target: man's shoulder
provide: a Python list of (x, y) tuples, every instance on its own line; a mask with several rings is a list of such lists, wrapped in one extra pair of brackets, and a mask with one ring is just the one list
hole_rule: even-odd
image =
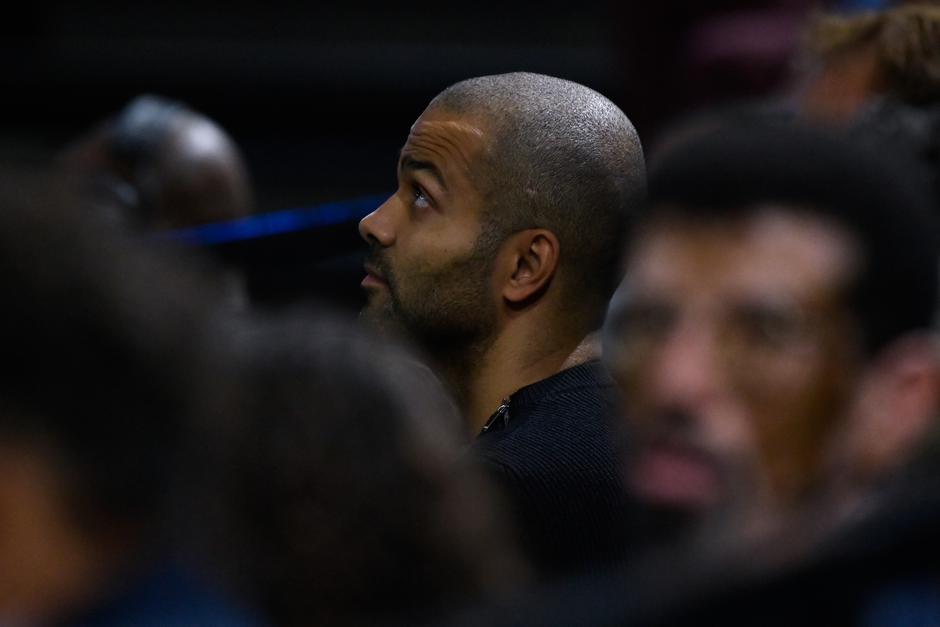
[(509, 416), (506, 432), (507, 436), (537, 436), (544, 432), (547, 437), (559, 436), (571, 430), (583, 434), (595, 432), (607, 436), (617, 419), (617, 392), (609, 376), (599, 362), (591, 361), (563, 371), (526, 387), (511, 396), (508, 408)]
[(508, 409), (509, 417), (506, 427), (500, 431), (485, 434), (476, 440), (473, 449), (478, 457), (486, 463), (501, 467), (504, 474), (542, 473), (554, 468), (576, 475), (580, 472), (593, 472), (600, 468), (608, 469), (615, 464), (613, 449), (617, 436), (618, 415), (615, 390), (599, 364), (590, 363), (569, 370), (525, 388), (511, 398)]

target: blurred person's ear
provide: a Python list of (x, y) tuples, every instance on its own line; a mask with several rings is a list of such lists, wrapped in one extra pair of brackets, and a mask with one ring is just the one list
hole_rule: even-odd
[(844, 438), (837, 446), (842, 454), (841, 461), (849, 465), (850, 472), (861, 480), (876, 480), (911, 459), (917, 450), (926, 440), (940, 415), (940, 354), (935, 340), (927, 334), (918, 334), (901, 339), (885, 349), (867, 366), (855, 398)]

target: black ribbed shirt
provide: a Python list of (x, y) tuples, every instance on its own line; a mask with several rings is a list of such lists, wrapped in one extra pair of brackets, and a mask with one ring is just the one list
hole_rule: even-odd
[(547, 577), (598, 570), (624, 554), (627, 509), (616, 445), (619, 422), (614, 384), (600, 362), (595, 360), (571, 368), (521, 389), (509, 398), (508, 406), (474, 442), (470, 450), (501, 486), (514, 512), (527, 553), (541, 573)]

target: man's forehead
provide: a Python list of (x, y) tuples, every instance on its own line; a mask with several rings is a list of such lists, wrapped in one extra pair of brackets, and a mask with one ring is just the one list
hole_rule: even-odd
[(642, 231), (635, 240), (628, 268), (628, 277), (646, 283), (664, 281), (678, 273), (711, 285), (732, 284), (775, 285), (794, 290), (838, 285), (854, 268), (857, 258), (855, 242), (847, 231), (819, 217), (804, 213), (792, 212), (768, 205), (766, 209), (740, 216), (710, 220), (674, 218), (655, 222)]
[(485, 135), (482, 125), (478, 122), (460, 119), (432, 118), (428, 119), (423, 116), (417, 119), (410, 129), (409, 136), (426, 134), (430, 132), (438, 132), (459, 135), (465, 135), (469, 137), (476, 137), (482, 140)]
[(434, 141), (458, 143), (467, 149), (480, 149), (490, 141), (488, 130), (489, 126), (481, 116), (468, 113), (457, 113), (431, 104), (410, 127), (407, 145), (413, 142)]
[(446, 179), (450, 179), (454, 174), (454, 170), (470, 175), (474, 171), (480, 157), (489, 149), (489, 137), (485, 125), (470, 117), (431, 109), (424, 112), (412, 126), (406, 142), (401, 151), (399, 164), (402, 168), (414, 163), (432, 167)]

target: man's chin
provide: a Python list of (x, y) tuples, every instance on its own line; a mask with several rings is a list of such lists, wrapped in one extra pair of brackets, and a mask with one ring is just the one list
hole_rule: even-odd
[(369, 299), (366, 306), (359, 313), (359, 319), (371, 329), (384, 335), (390, 335), (397, 336), (401, 335), (400, 330), (400, 325), (395, 317), (390, 310), (388, 301), (377, 297), (373, 294)]

